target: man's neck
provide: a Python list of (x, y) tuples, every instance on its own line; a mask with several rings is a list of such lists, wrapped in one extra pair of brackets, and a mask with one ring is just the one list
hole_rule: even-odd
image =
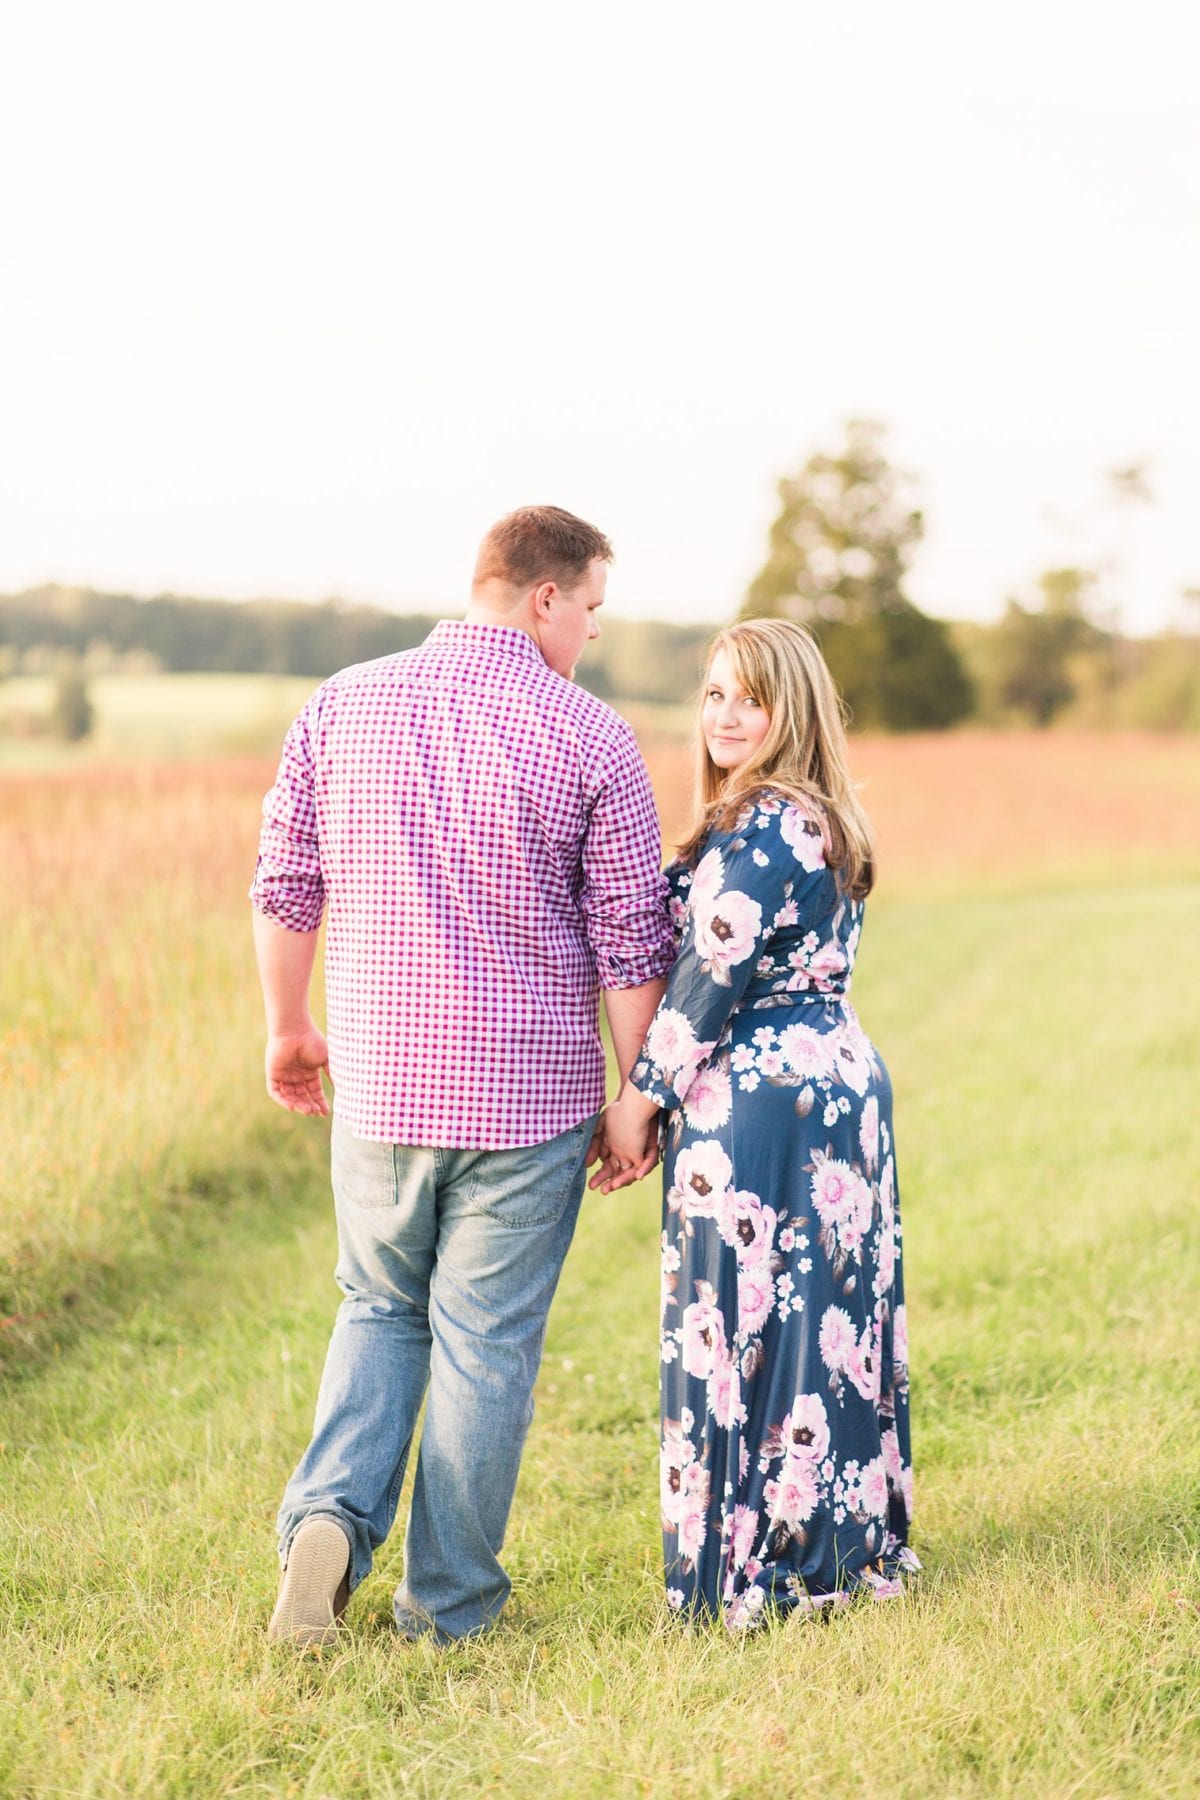
[(520, 630), (536, 640), (536, 635), (520, 608), (503, 609), (492, 607), (483, 601), (472, 599), (463, 617), (463, 622), (473, 625), (497, 626)]

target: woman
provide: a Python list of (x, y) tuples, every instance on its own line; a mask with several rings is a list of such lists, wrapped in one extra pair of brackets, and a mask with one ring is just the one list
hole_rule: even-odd
[(608, 1156), (599, 1180), (612, 1188), (642, 1162), (648, 1127), (659, 1107), (665, 1111), (662, 1374), (662, 1499), (668, 1598), (676, 1609), (703, 1616), (721, 1611), (732, 1629), (756, 1624), (766, 1608), (805, 1613), (846, 1602), (859, 1590), (886, 1598), (901, 1592), (901, 1572), (920, 1567), (906, 1543), (911, 1506), (906, 1330), (888, 1076), (846, 998), (873, 869), (870, 829), (848, 778), (845, 729), (833, 681), (811, 636), (791, 621), (761, 620), (734, 625), (714, 641), (700, 714), (700, 823), (669, 872), (680, 953), (628, 1084), (605, 1115)]

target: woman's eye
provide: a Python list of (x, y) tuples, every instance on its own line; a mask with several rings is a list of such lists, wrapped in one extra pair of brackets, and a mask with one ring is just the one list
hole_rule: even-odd
[(757, 709), (761, 705), (753, 695), (746, 695), (744, 698), (744, 703), (749, 706)]

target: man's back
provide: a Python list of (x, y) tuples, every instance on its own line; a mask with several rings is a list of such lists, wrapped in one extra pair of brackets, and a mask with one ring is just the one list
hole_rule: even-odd
[(456, 1147), (502, 1148), (547, 1140), (595, 1111), (603, 1099), (603, 1056), (596, 1024), (596, 987), (633, 987), (661, 972), (666, 940), (657, 823), (645, 770), (629, 728), (609, 707), (549, 668), (525, 631), (445, 621), (420, 648), (343, 671), (321, 687), (292, 728), (276, 785), (267, 798), (255, 902), (285, 925), (310, 931), (328, 902), (326, 974), (330, 1062), (339, 1116), (358, 1137)]

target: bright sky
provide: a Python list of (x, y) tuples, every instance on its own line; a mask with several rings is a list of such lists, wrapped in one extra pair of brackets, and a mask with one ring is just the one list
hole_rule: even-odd
[[(909, 585), (917, 602), (944, 615), (991, 617), (1046, 564), (1120, 559), (1108, 582), (1130, 628), (1151, 629), (1178, 615), (1180, 587), (1200, 584), (1198, 122), (1195, 0), (820, 0), (616, 0), (584, 9), (558, 1), (210, 0), (41, 0), (6, 10), (0, 41), (0, 590), (52, 579), (142, 592), (354, 597), (404, 607), (459, 602), (482, 529), (513, 505), (548, 500), (581, 512), (614, 538), (613, 610), (683, 620), (729, 616), (762, 558), (776, 483), (856, 412), (888, 421), (895, 458), (920, 476), (930, 529)], [(1157, 504), (1121, 509), (1105, 500), (1104, 471), (1146, 457)]]

